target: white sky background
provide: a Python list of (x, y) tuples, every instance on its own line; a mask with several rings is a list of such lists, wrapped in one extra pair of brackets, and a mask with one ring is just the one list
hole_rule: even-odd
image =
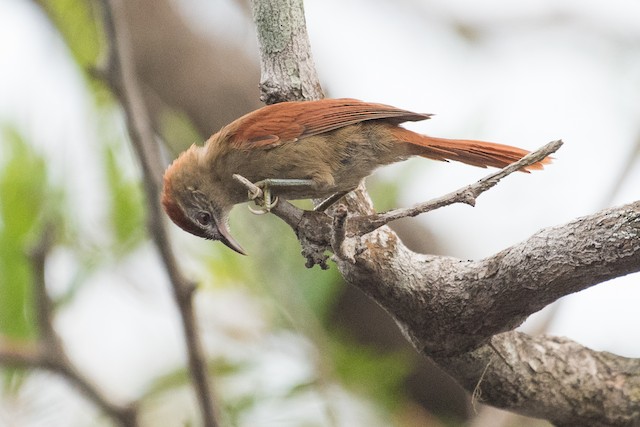
[[(315, 61), (326, 90), (334, 97), (353, 97), (436, 114), (434, 119), (408, 127), (437, 136), (482, 139), (534, 149), (558, 137), (565, 141), (553, 165), (541, 172), (513, 175), (479, 199), (477, 207), (454, 206), (414, 219), (426, 222), (446, 245), (447, 254), (463, 258), (481, 258), (522, 240), (543, 227), (557, 225), (600, 209), (640, 131), (640, 3), (633, 1), (507, 1), (440, 0), (416, 2), (409, 1), (333, 0), (306, 0), (306, 14)], [(80, 220), (89, 224), (100, 216), (101, 199), (89, 190), (99, 178), (95, 169), (95, 122), (80, 78), (63, 45), (29, 1), (2, 0), (0, 4), (0, 123), (15, 123), (49, 156), (55, 174), (75, 189)], [(149, 376), (182, 360), (179, 327), (158, 315), (171, 310), (164, 277), (157, 278), (161, 291), (135, 276), (153, 255), (142, 255), (117, 277), (123, 289), (133, 281), (141, 290), (145, 301), (123, 295), (107, 270), (59, 322), (82, 367), (98, 374), (96, 379), (126, 397), (138, 390), (123, 390), (118, 380), (125, 371)], [(640, 278), (637, 274), (609, 282), (564, 299), (550, 333), (568, 336), (587, 346), (640, 358), (639, 320)], [(412, 182), (404, 185), (402, 203), (406, 206), (447, 192), (482, 177), (487, 171), (453, 163), (443, 164), (418, 159), (382, 170), (378, 176), (390, 180), (411, 170)], [(199, 24), (218, 22), (214, 27), (240, 39), (243, 45), (255, 52), (254, 34), (237, 25), (232, 1), (195, 0), (186, 13)], [(94, 333), (96, 327), (126, 346), (132, 342), (122, 334), (138, 323), (135, 338), (145, 336), (149, 350), (131, 360), (126, 353), (113, 356)], [(640, 199), (640, 161), (615, 197), (613, 205)], [(451, 20), (488, 29), (473, 44), (460, 37), (449, 24)], [(167, 351), (167, 334), (153, 336), (158, 322), (164, 322), (175, 351)], [(53, 274), (64, 278), (65, 254), (58, 254)], [(93, 369), (96, 352), (117, 360)], [(161, 347), (166, 360), (155, 360), (151, 354)], [(247, 330), (261, 329), (255, 325), (247, 325)]]

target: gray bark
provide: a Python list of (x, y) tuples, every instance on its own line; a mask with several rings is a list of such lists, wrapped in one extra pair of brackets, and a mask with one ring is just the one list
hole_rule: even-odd
[(323, 97), (322, 90), (315, 69), (309, 45), (302, 1), (296, 0), (278, 0), (268, 1), (252, 0), (252, 10), (257, 29), (259, 46), (261, 55), (261, 75), (260, 86), (262, 94), (261, 99), (268, 104), (279, 102), (304, 99), (319, 99)]

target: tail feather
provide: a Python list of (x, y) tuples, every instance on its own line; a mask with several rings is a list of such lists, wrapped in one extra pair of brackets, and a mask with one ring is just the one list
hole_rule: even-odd
[[(529, 151), (515, 147), (495, 143), (471, 140), (450, 139), (433, 137), (419, 134), (403, 128), (398, 127), (392, 130), (395, 137), (400, 140), (411, 144), (411, 153), (417, 155), (435, 160), (445, 161), (452, 160), (483, 168), (488, 166), (503, 168), (527, 155)], [(542, 169), (545, 164), (551, 163), (552, 157), (547, 157), (541, 161), (528, 166), (521, 170), (525, 172)]]

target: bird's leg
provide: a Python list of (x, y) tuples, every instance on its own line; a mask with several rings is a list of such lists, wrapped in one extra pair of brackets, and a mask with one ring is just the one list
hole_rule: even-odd
[(332, 195), (318, 204), (314, 209), (314, 211), (321, 212), (323, 212), (333, 205), (339, 200), (347, 194), (349, 193), (349, 191), (345, 191), (343, 192), (339, 192)]
[(310, 179), (288, 179), (268, 178), (254, 183), (254, 185), (262, 190), (262, 200), (258, 200), (259, 196), (259, 192), (250, 190), (248, 196), (250, 200), (254, 200), (259, 207), (259, 209), (248, 208), (255, 214), (261, 214), (268, 213), (277, 204), (278, 200), (277, 195), (274, 199), (272, 196), (272, 190), (285, 189), (289, 189), (294, 187), (305, 188), (315, 187), (315, 182)]

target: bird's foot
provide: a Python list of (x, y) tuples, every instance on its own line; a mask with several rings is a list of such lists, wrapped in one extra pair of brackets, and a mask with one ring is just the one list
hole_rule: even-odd
[(272, 183), (267, 179), (255, 183), (255, 188), (248, 191), (248, 198), (254, 201), (258, 208), (259, 209), (255, 209), (250, 206), (247, 207), (251, 212), (257, 215), (262, 215), (270, 212), (271, 209), (276, 206), (278, 200), (277, 196), (273, 197), (271, 191), (270, 184)]
[(265, 179), (249, 185), (243, 179), (236, 175), (236, 180), (238, 180), (250, 189), (248, 193), (249, 200), (254, 200), (259, 209), (248, 208), (254, 213), (259, 214), (268, 213), (278, 203), (278, 196), (272, 196), (271, 190), (288, 192), (295, 191), (313, 191), (316, 185), (314, 181), (310, 179), (285, 179), (273, 178)]

